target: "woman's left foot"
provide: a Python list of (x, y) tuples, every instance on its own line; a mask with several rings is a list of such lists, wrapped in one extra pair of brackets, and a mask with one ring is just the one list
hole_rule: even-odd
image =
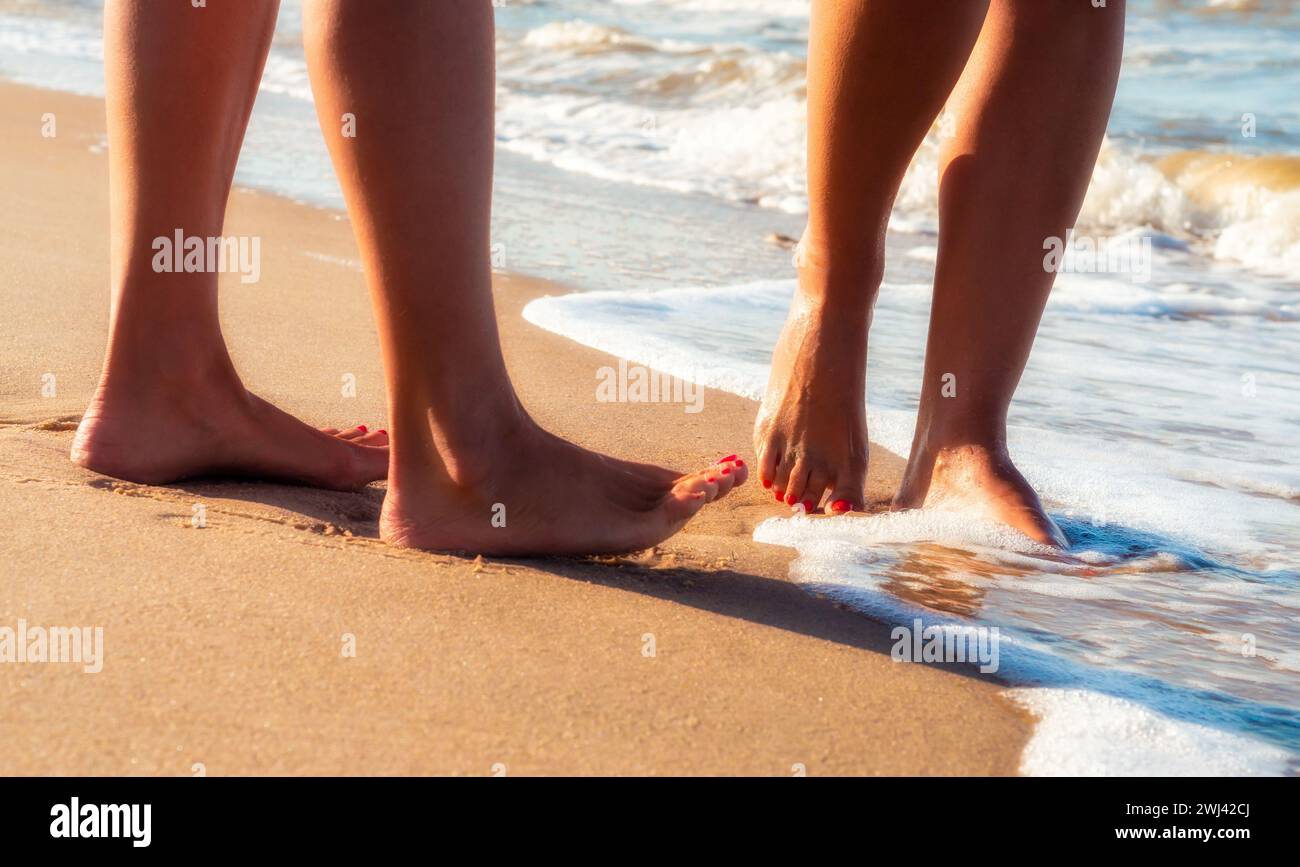
[(209, 375), (183, 380), (132, 378), (117, 372), (110, 374), (111, 384), (101, 385), (92, 399), (75, 435), (70, 455), (73, 463), (101, 474), (141, 484), (163, 485), (201, 476), (253, 478), (295, 483), (337, 490), (354, 490), (386, 477), (389, 463), (388, 434), (361, 426), (346, 430), (313, 428), (247, 391), (229, 366), (220, 365)]
[(928, 508), (967, 512), (1009, 526), (1041, 544), (1063, 549), (1069, 546), (1068, 539), (1044, 509), (1036, 493), (1014, 465), (1004, 449), (969, 445), (914, 452), (905, 472), (903, 482), (893, 504), (893, 510)]

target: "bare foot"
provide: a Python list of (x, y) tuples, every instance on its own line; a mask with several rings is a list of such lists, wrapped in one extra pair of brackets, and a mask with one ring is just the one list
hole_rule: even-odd
[(971, 444), (950, 448), (941, 448), (932, 453), (914, 452), (905, 473), (901, 488), (893, 503), (893, 509), (933, 508), (965, 511), (1012, 527), (1039, 543), (1063, 549), (1068, 548), (1069, 542), (1061, 530), (1045, 511), (1036, 493), (1013, 464), (1005, 449), (991, 449)]
[(388, 437), (385, 431), (370, 431), (363, 425), (343, 431), (314, 429), (245, 390), (233, 371), (185, 383), (123, 382), (122, 377), (102, 383), (81, 421), (71, 451), (71, 459), (80, 466), (116, 478), (144, 484), (164, 484), (199, 476), (235, 476), (285, 481), (349, 491), (387, 476)]
[(754, 437), (760, 477), (765, 488), (772, 488), (776, 500), (792, 506), (801, 502), (807, 512), (816, 511), (827, 491), (825, 512), (833, 514), (862, 509), (868, 461), (868, 444), (865, 403), (868, 312), (855, 316), (819, 303), (798, 290), (775, 350), (768, 386), (756, 421)]
[(705, 470), (685, 476), (663, 468), (619, 460), (589, 451), (550, 434), (524, 416), (473, 443), (453, 449), (435, 433), (418, 446), (410, 446), (399, 429), (393, 470), (380, 521), (380, 537), (394, 546), (511, 556), (616, 553), (647, 549), (677, 532), (699, 510), (746, 480), (749, 468), (732, 454)]

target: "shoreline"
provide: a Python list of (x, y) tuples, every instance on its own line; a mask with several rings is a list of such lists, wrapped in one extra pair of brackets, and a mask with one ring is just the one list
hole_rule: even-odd
[[(498, 762), (512, 774), (789, 774), (799, 764), (810, 774), (1014, 774), (1032, 727), (1031, 717), (1002, 694), (1004, 686), (965, 667), (894, 664), (888, 627), (806, 592), (788, 578), (793, 551), (753, 542), (753, 527), (782, 510), (754, 482), (707, 510), (675, 538), (635, 558), (488, 560), (389, 549), (374, 536), (382, 484), (353, 495), (261, 483), (198, 481), (156, 488), (111, 480), (75, 467), (65, 458), (72, 431), (97, 378), (107, 329), (107, 191), (102, 100), (0, 82), (11, 207), (4, 220), (6, 362), (0, 384), (0, 516), (7, 575), (0, 606), (10, 622), (104, 626), (103, 670), (92, 676), (57, 665), (0, 665), (7, 747), (0, 757), (0, 774), (188, 774), (197, 762), (211, 774), (488, 774)], [(233, 357), (249, 388), (313, 424), (383, 424), (385, 413), (380, 354), (350, 229), (343, 214), (240, 188), (232, 194), (225, 232), (262, 238), (262, 282), (243, 286), (237, 274), (222, 275), (222, 318)], [(749, 459), (754, 402), (708, 388), (699, 414), (665, 403), (599, 402), (598, 371), (620, 361), (530, 325), (520, 315), (525, 303), (566, 288), (539, 279), (498, 272), (493, 284), (506, 359), (522, 400), (539, 423), (590, 448), (683, 469), (734, 451)], [(903, 461), (873, 444), (868, 501), (888, 498)], [(58, 116), (58, 137), (40, 137), (45, 112)], [(202, 505), (206, 527), (192, 526), (196, 505)], [(340, 654), (350, 635), (356, 656)], [(350, 377), (355, 397), (339, 388)]]

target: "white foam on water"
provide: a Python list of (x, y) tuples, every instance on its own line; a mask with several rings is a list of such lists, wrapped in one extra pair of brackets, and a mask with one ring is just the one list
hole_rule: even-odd
[(1285, 750), (1227, 732), (1193, 724), (1175, 722), (1133, 702), (1081, 689), (1012, 689), (1007, 694), (1039, 719), (1021, 758), (1021, 773), (1032, 776), (1276, 776), (1289, 772), (1293, 759)]
[[(1108, 666), (1131, 663), (1130, 653), (1118, 644), (1073, 660), (1054, 652), (1051, 641), (1007, 625), (944, 614), (899, 597), (898, 582), (906, 582), (910, 546), (925, 542), (976, 553), (978, 565), (1001, 562), (1021, 568), (1052, 552), (1006, 528), (950, 514), (922, 511), (826, 520), (799, 516), (765, 521), (754, 532), (755, 541), (795, 548), (800, 553), (791, 568), (792, 577), (811, 591), (844, 603), (886, 624), (912, 625), (916, 620), (946, 632), (998, 626), (999, 675), (1018, 685), (1008, 696), (1034, 713), (1039, 721), (1021, 759), (1021, 772), (1030, 775), (1277, 775), (1292, 772), (1296, 760), (1285, 748), (1201, 723), (1208, 715), (1192, 695), (1150, 684), (1141, 675)], [(1077, 582), (1068, 586), (1049, 571), (1017, 585), (1015, 593), (1031, 588), (1046, 595), (1091, 601), (1125, 599), (1123, 594)], [(948, 572), (946, 581), (966, 580), (973, 589), (990, 584), (974, 572), (966, 576)], [(1135, 630), (1150, 627), (1147, 621), (1129, 621), (1109, 628)], [(1218, 637), (1232, 651), (1234, 636)], [(1221, 670), (1219, 676), (1237, 676), (1236, 670)], [(1150, 709), (1152, 703), (1167, 713)]]
[(696, 11), (733, 12), (807, 19), (811, 6), (811, 0), (612, 0), (615, 4), (624, 6), (677, 7)]
[[(770, 289), (771, 283), (766, 282), (724, 290), (610, 291), (543, 297), (527, 304), (522, 315), (527, 321), (583, 344), (686, 380), (753, 399), (760, 399), (769, 365), (760, 353), (747, 358), (718, 357), (713, 359), (691, 351), (671, 325), (685, 317), (692, 323), (708, 329), (710, 316), (723, 313), (728, 300), (747, 299), (749, 303), (765, 308), (769, 315), (781, 316), (784, 303), (778, 294), (752, 290)], [(646, 330), (647, 320), (670, 326)]]

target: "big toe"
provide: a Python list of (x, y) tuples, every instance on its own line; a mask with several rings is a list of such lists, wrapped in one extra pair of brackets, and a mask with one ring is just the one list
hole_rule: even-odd
[(825, 513), (829, 515), (837, 515), (857, 511), (864, 511), (864, 501), (862, 484), (847, 484), (836, 483), (826, 501)]
[(662, 509), (664, 518), (668, 526), (664, 535), (670, 535), (692, 518), (713, 498), (707, 490), (699, 489), (698, 486), (679, 483), (670, 490), (663, 502)]
[(1006, 523), (1023, 533), (1035, 542), (1064, 550), (1069, 548), (1070, 544), (1068, 539), (1054, 520), (1042, 510), (1024, 506), (1018, 513), (1007, 517)]
[(354, 469), (350, 487), (358, 487), (387, 478), (389, 463), (389, 449), (386, 436), (375, 438), (382, 441), (371, 444), (361, 442), (348, 444), (348, 449), (352, 454)]

